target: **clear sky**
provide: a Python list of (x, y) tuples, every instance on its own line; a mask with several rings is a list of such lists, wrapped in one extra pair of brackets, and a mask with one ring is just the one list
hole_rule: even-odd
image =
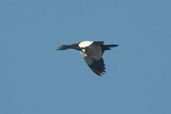
[[(171, 24), (171, 0), (1, 0), (0, 3), (0, 82), (0, 114), (171, 114)], [(61, 51), (57, 52), (56, 48), (63, 44), (72, 44), (84, 40), (103, 41), (107, 44), (111, 44), (115, 43), (121, 45), (104, 54), (104, 58), (107, 70), (106, 74), (102, 77), (95, 75), (88, 67), (78, 51), (72, 50)]]

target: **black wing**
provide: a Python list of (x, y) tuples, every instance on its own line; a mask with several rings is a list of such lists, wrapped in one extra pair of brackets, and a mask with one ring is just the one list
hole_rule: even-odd
[(87, 56), (85, 57), (84, 58), (86, 62), (93, 72), (100, 76), (102, 76), (105, 72), (105, 66), (103, 58), (102, 58), (99, 60), (94, 59)]

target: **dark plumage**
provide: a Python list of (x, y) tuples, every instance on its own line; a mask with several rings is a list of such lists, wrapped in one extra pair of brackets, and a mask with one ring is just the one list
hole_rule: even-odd
[(100, 76), (104, 74), (105, 72), (105, 66), (103, 58), (102, 58), (104, 51), (109, 50), (113, 47), (117, 47), (118, 45), (116, 44), (106, 45), (105, 46), (103, 41), (84, 41), (80, 42), (76, 44), (68, 45), (64, 45), (60, 46), (57, 50), (58, 50), (75, 49), (81, 51), (81, 54), (83, 58), (84, 58), (86, 62), (93, 72)]

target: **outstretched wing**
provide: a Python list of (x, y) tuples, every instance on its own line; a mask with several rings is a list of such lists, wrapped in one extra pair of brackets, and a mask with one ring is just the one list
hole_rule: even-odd
[(86, 62), (93, 72), (100, 76), (104, 74), (105, 72), (105, 66), (103, 58), (102, 58), (98, 60), (92, 58), (88, 56), (85, 56), (84, 58)]
[(100, 45), (101, 45), (100, 43), (96, 42), (96, 45), (92, 45), (87, 47), (84, 49), (82, 49), (81, 54), (83, 58), (84, 58), (86, 62), (93, 72), (94, 72), (98, 75), (100, 76), (104, 74), (105, 70), (105, 66), (104, 61), (102, 57), (102, 50)]

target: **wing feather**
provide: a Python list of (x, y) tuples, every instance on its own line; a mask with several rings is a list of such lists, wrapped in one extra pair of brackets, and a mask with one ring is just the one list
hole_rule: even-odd
[(102, 57), (102, 53), (101, 44), (103, 44), (103, 42), (94, 42), (97, 44), (94, 44), (83, 49), (82, 48), (81, 54), (83, 58), (84, 58), (86, 62), (93, 72), (100, 76), (104, 74), (105, 72), (105, 66), (104, 61)]
[(84, 58), (86, 62), (93, 72), (100, 76), (104, 74), (105, 72), (105, 66), (103, 58), (102, 58), (98, 60), (96, 60), (87, 56), (85, 57)]

